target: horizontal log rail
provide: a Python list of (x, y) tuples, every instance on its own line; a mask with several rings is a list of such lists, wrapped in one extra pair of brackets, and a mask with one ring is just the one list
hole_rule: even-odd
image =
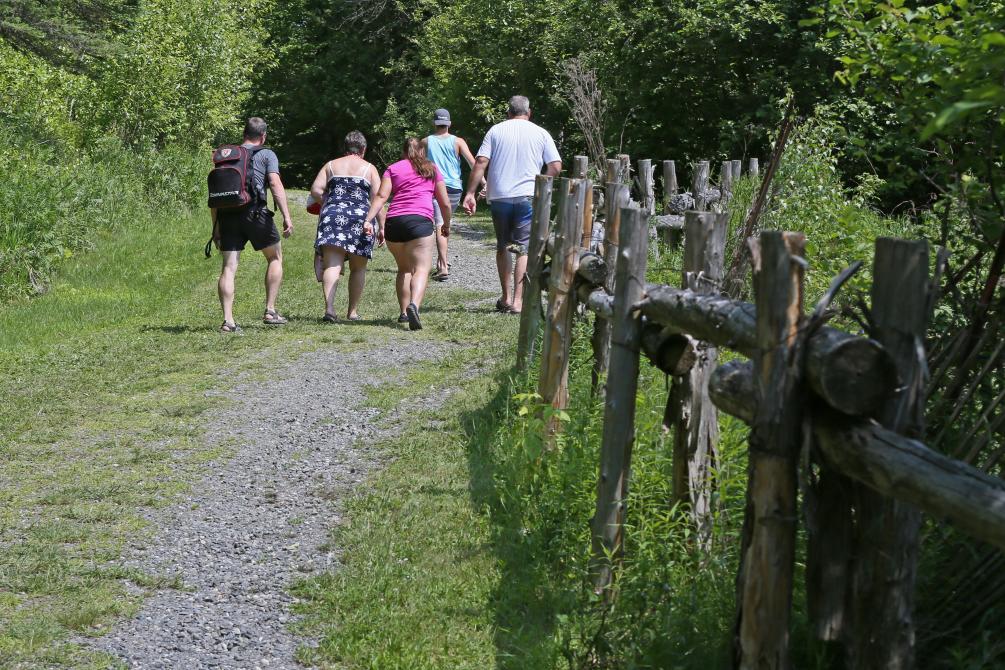
[[(879, 343), (873, 340), (852, 335), (830, 327), (821, 327), (809, 339), (807, 345), (807, 380), (811, 388), (832, 407), (846, 414), (866, 415), (876, 410), (897, 388), (896, 372), (892, 359)], [(641, 313), (648, 321), (673, 328), (677, 331), (719, 346), (730, 348), (748, 357), (756, 356), (756, 311), (754, 305), (717, 295), (706, 295), (667, 286), (650, 286), (646, 297), (637, 305)]]
[[(964, 532), (1005, 550), (1005, 482), (966, 464), (938, 453), (919, 442), (882, 427), (874, 421), (851, 418), (820, 407), (812, 410), (812, 424), (818, 445), (828, 464), (839, 472), (884, 495), (911, 503), (937, 519), (949, 519)], [(757, 401), (752, 363), (733, 361), (717, 368), (710, 381), (709, 390), (713, 402), (722, 410), (748, 423), (753, 419)]]

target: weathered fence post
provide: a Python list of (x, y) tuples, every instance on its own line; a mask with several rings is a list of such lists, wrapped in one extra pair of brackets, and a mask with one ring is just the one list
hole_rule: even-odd
[(719, 186), (721, 194), (719, 204), (720, 208), (724, 211), (728, 204), (733, 190), (733, 181), (732, 162), (727, 160), (721, 164), (720, 173), (720, 181)]
[(748, 168), (748, 174), (753, 177), (759, 176), (759, 159), (755, 157), (749, 159)]
[(655, 214), (655, 198), (654, 167), (651, 160), (647, 159), (640, 159), (637, 163), (637, 183), (641, 207), (651, 216)]
[(709, 161), (700, 161), (695, 164), (692, 182), (692, 191), (694, 198), (696, 210), (703, 211), (707, 209), (707, 195), (709, 179), (709, 173), (710, 165)]
[[(606, 218), (604, 253), (604, 261), (608, 270), (604, 285), (606, 291), (613, 296), (615, 285), (615, 268), (617, 263), (622, 209), (628, 204), (629, 192), (627, 185), (615, 182), (607, 182), (605, 198)], [(610, 353), (611, 321), (597, 314), (595, 318), (592, 342), (594, 357), (592, 376), (592, 391), (603, 397), (606, 385), (601, 383), (607, 372)]]
[[(913, 609), (921, 514), (913, 505), (886, 498), (863, 486), (856, 492), (857, 556), (852, 580), (853, 630), (849, 651), (850, 666), (866, 670), (881, 669), (906, 670), (915, 666)], [(924, 346), (929, 308), (929, 252), (927, 242), (881, 238), (876, 240), (871, 315), (875, 330), (872, 334), (894, 357), (900, 382), (899, 390), (877, 417), (883, 426), (907, 437), (920, 439), (924, 431), (925, 390), (927, 379)]]
[(588, 157), (578, 155), (573, 157), (573, 164), (571, 172), (571, 178), (586, 178), (588, 169)]
[[(548, 304), (542, 355), (541, 373), (538, 390), (543, 402), (557, 409), (566, 408), (568, 401), (568, 372), (569, 352), (575, 307), (575, 296), (574, 285), (586, 186), (586, 180), (559, 179), (557, 183), (559, 194), (559, 203), (549, 281)], [(553, 434), (558, 425), (553, 421), (549, 428), (549, 434)]]
[(521, 371), (526, 370), (528, 361), (533, 359), (541, 318), (541, 273), (544, 267), (545, 248), (549, 232), (553, 177), (538, 175), (535, 181), (535, 190), (527, 266), (525, 277), (524, 305), (521, 314), (517, 354), (517, 370)]
[(630, 161), (630, 156), (626, 154), (618, 154), (617, 159), (619, 162), (617, 181), (627, 184), (630, 183), (630, 174), (631, 170)]
[(669, 206), (672, 196), (677, 195), (678, 187), (675, 162), (674, 160), (664, 160), (662, 164), (663, 176), (663, 183), (664, 213), (669, 214)]
[(621, 164), (620, 160), (615, 158), (616, 159), (607, 159), (606, 164), (606, 176), (605, 183), (616, 182), (620, 182), (619, 176), (621, 169)]
[(736, 182), (739, 180), (742, 175), (742, 161), (738, 160), (730, 160), (731, 170), (731, 183), (735, 186)]
[(591, 246), (593, 232), (594, 220), (593, 185), (591, 180), (585, 179), (586, 167), (584, 164), (583, 169), (585, 184), (585, 197), (582, 214), (582, 231), (580, 245), (583, 249), (589, 250)]
[[(717, 346), (698, 340), (695, 344), (698, 358), (687, 374), (674, 377), (666, 415), (671, 418), (674, 430), (673, 441), (672, 489), (674, 500), (681, 503), (690, 502), (700, 539), (707, 540), (710, 532), (712, 481), (718, 438), (718, 414), (708, 395), (708, 380), (717, 363), (718, 351)], [(683, 288), (702, 294), (718, 294), (723, 271), (728, 215), (689, 211), (685, 215), (685, 240), (683, 264)]]
[(644, 295), (648, 240), (647, 228), (648, 216), (644, 210), (624, 208), (621, 215), (620, 246), (617, 257), (613, 311), (613, 329), (610, 358), (610, 372), (604, 410), (604, 426), (601, 449), (596, 512), (592, 523), (594, 584), (598, 592), (611, 586), (613, 562), (623, 549), (623, 532), (632, 448), (634, 441), (635, 402), (638, 384), (641, 330), (641, 319), (632, 313), (633, 307)]
[(738, 606), (734, 647), (734, 666), (743, 669), (772, 670), (789, 668), (789, 626), (797, 520), (796, 499), (796, 474), (801, 435), (803, 392), (800, 386), (800, 366), (797, 336), (802, 314), (804, 251), (805, 239), (802, 234), (765, 231), (751, 247), (755, 288), (758, 353), (755, 357), (757, 407), (750, 436), (747, 499), (741, 550), (741, 564), (737, 580)]

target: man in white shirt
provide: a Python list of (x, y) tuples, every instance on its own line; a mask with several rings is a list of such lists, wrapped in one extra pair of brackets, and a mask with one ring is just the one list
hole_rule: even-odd
[[(530, 121), (531, 110), (528, 99), (520, 95), (510, 98), (507, 120), (493, 126), (486, 135), (477, 153), (476, 161), (471, 173), (463, 205), (468, 214), (474, 214), (476, 207), (475, 193), (487, 171), (487, 194), (497, 241), (496, 259), (503, 296), (495, 305), (500, 312), (518, 313), (522, 310), (523, 280), (527, 263), (526, 253), (519, 254), (514, 265), (507, 247), (514, 243), (526, 250), (529, 240), (535, 179), (546, 166), (545, 174), (556, 177), (561, 171), (561, 159), (553, 139), (548, 132)], [(512, 287), (509, 281), (511, 272), (513, 277)]]

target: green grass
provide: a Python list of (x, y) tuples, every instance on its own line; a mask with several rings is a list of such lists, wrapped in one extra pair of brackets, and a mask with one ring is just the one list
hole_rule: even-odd
[[(207, 463), (230, 453), (234, 445), (206, 434), (206, 414), (226, 402), (225, 391), (241, 373), (264, 379), (270, 367), (302, 352), (323, 347), (346, 351), (404, 336), (469, 344), (512, 338), (511, 334), (490, 331), (483, 318), (460, 309), (461, 302), (484, 295), (452, 287), (450, 291), (431, 291), (424, 310), (426, 330), (405, 335), (394, 322), (397, 312), (388, 270), (394, 263), (385, 251), (376, 258), (363, 301), (363, 314), (377, 321), (323, 328), (317, 321), (324, 308), (312, 269), (313, 222), (298, 213), (296, 235), (284, 247), (286, 275), (278, 306), (292, 321), (282, 330), (261, 326), (263, 261), (259, 254), (245, 253), (239, 270), (235, 316), (245, 327), (245, 337), (225, 337), (216, 332), (221, 319), (215, 289), (219, 259), (204, 260), (201, 251), (209, 230), (207, 213), (166, 215), (99, 237), (94, 251), (66, 261), (47, 296), (8, 304), (0, 315), (0, 368), (5, 380), (0, 412), (0, 630), (0, 667), (103, 667), (109, 660), (69, 641), (73, 635), (99, 635), (120, 618), (134, 612), (141, 599), (127, 594), (126, 581), (146, 589), (184, 587), (174, 575), (151, 575), (109, 567), (132, 541), (151, 531), (140, 517), (143, 509), (171, 504), (205, 469)], [(488, 347), (470, 359), (495, 353)], [(464, 360), (463, 348), (456, 350), (456, 361)], [(345, 290), (342, 286), (340, 310), (344, 310)]]

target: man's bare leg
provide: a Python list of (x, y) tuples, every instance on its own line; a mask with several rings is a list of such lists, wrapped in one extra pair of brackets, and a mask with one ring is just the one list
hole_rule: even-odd
[(233, 311), (235, 277), (239, 261), (240, 251), (222, 251), (222, 263), (221, 274), (218, 283), (218, 293), (224, 316), (224, 321), (229, 324), (234, 324)]
[(441, 227), (437, 226), (435, 233), (436, 239), (437, 261), (437, 273), (440, 275), (448, 275), (449, 271), (448, 254), (448, 238), (441, 234)]
[(502, 302), (507, 305), (511, 305), (512, 295), (511, 291), (510, 276), (512, 271), (510, 251), (505, 250), (497, 250), (496, 255), (496, 261), (502, 292)]
[(282, 282), (283, 272), (281, 246), (279, 243), (261, 250), (267, 261), (267, 267), (265, 279), (266, 297), (266, 311), (275, 310), (275, 302)]
[(522, 306), (524, 285), (523, 280), (526, 272), (528, 257), (526, 254), (519, 254), (516, 259), (513, 280), (514, 284), (513, 300), (511, 304), (513, 311), (518, 312), (522, 311)]

